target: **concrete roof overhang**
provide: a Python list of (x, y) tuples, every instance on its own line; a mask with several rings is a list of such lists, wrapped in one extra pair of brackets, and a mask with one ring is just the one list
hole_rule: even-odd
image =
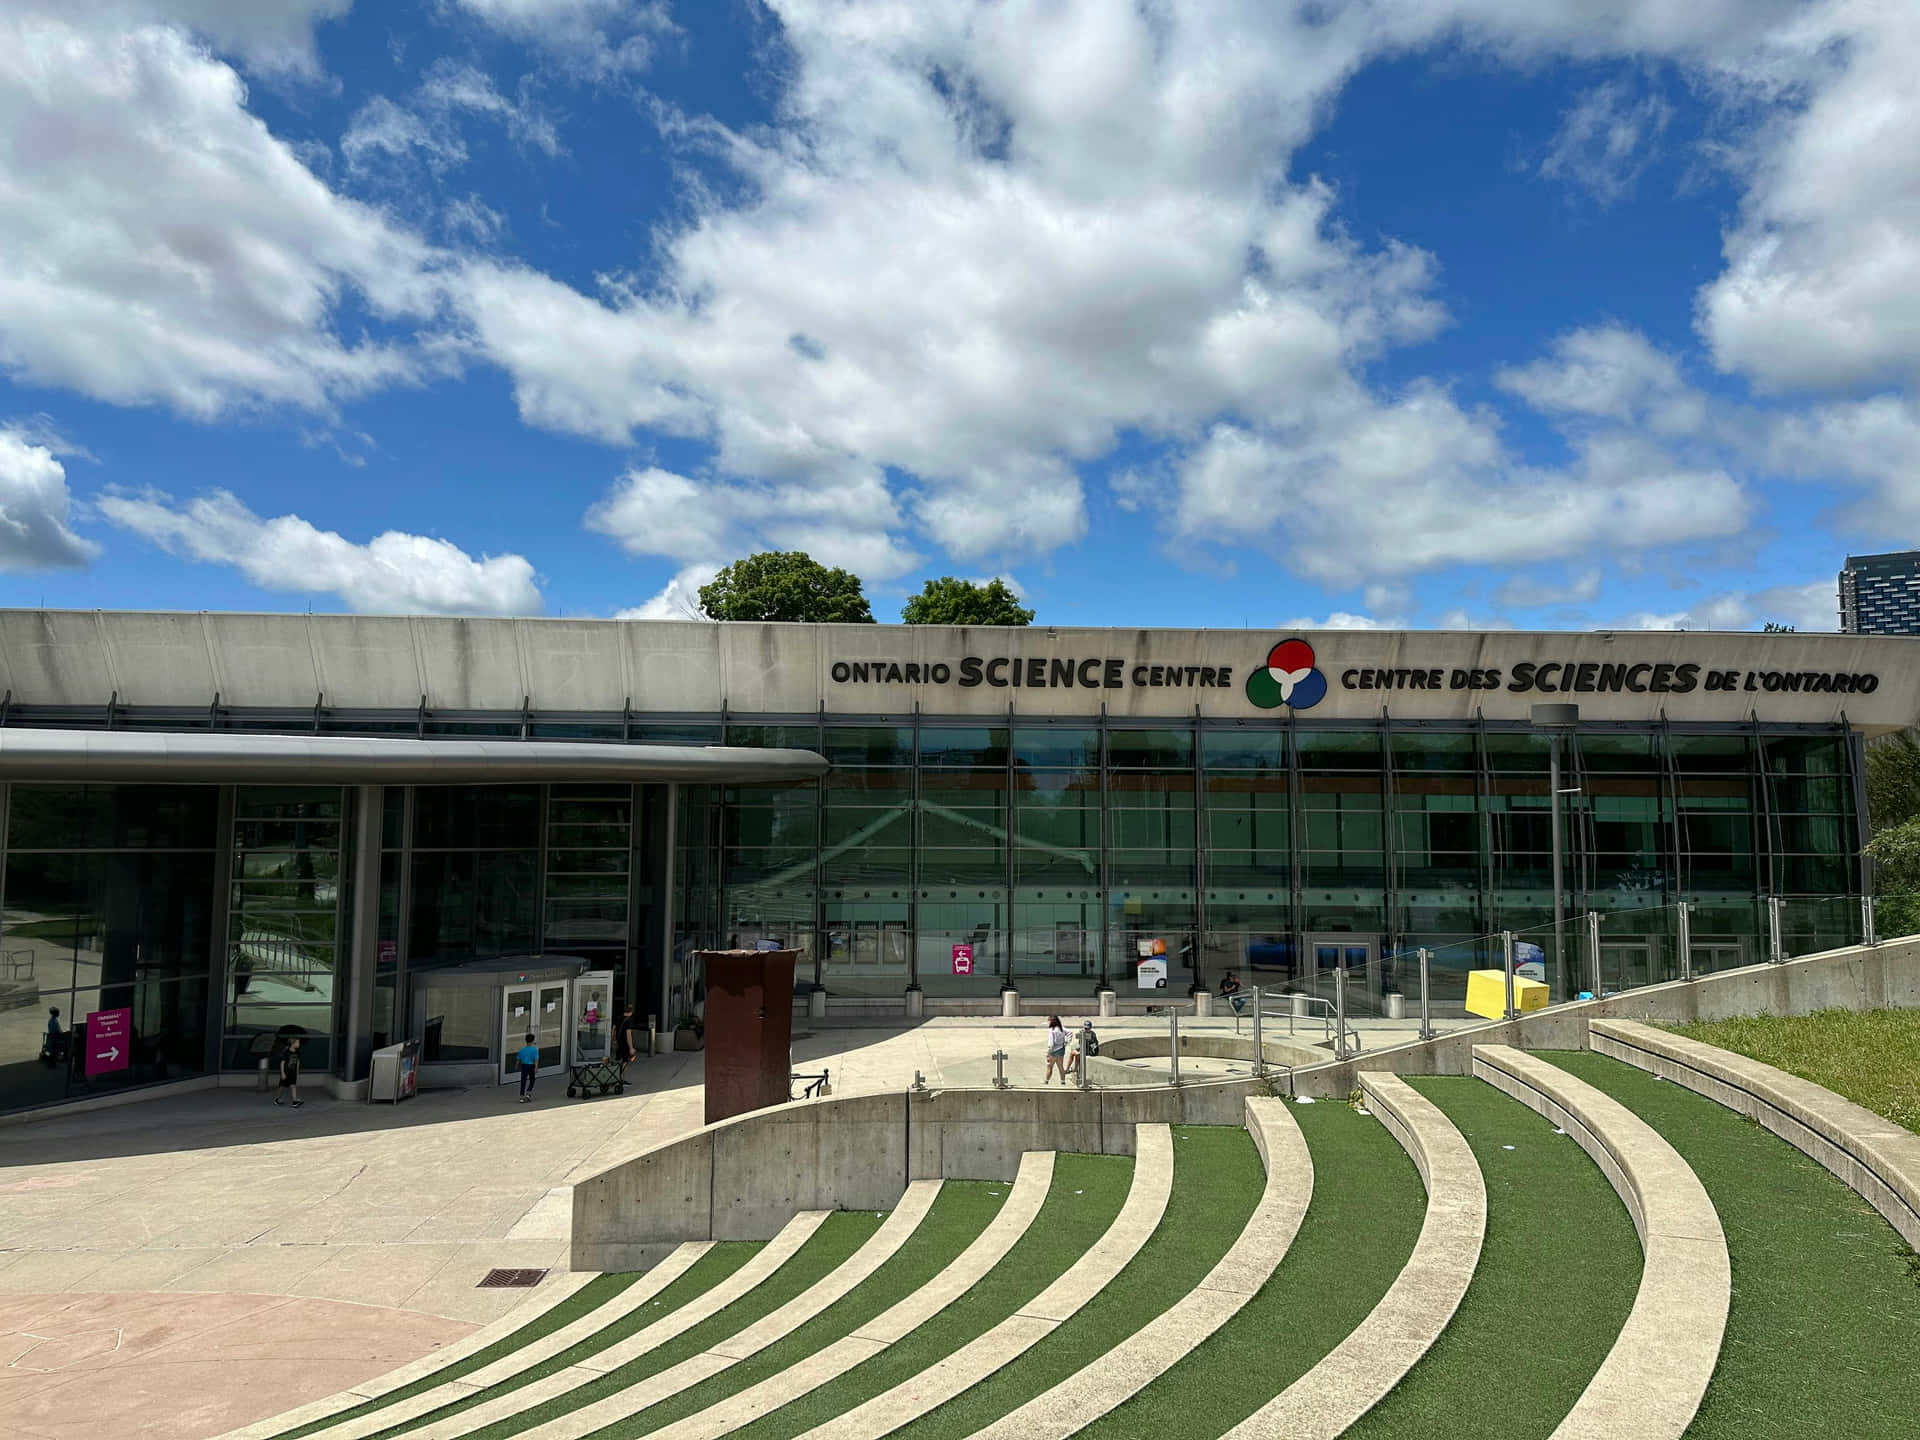
[(652, 745), (497, 739), (392, 738), (228, 732), (192, 733), (63, 730), (0, 727), (0, 779), (249, 783), (405, 784), (500, 783), (516, 781), (637, 781), (753, 783), (797, 782), (824, 775), (831, 766), (820, 754), (806, 750)]

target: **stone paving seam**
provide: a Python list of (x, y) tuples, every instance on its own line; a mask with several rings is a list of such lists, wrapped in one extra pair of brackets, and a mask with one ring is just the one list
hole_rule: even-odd
[[(652, 1433), (659, 1440), (691, 1440), (728, 1434), (820, 1387), (873, 1356), (938, 1313), (987, 1275), (1031, 1226), (1040, 1211), (1052, 1182), (1054, 1152), (1026, 1152), (1005, 1205), (971, 1245), (928, 1283), (864, 1325), (793, 1366)], [(524, 1440), (578, 1440), (592, 1430), (542, 1431), (531, 1432)], [(1168, 1139), (1168, 1167), (1171, 1171), (1171, 1143)]]
[(1399, 1276), (1363, 1322), (1293, 1385), (1227, 1433), (1226, 1440), (1322, 1440), (1341, 1434), (1395, 1386), (1450, 1322), (1476, 1270), (1485, 1234), (1487, 1206), (1484, 1178), (1465, 1138), (1440, 1109), (1396, 1075), (1367, 1072), (1358, 1077), (1372, 1111), (1412, 1158), (1428, 1190), (1429, 1202), (1419, 1238)]
[(1305, 1217), (1313, 1189), (1313, 1164), (1304, 1136), (1281, 1099), (1248, 1096), (1245, 1101), (1246, 1123), (1268, 1172), (1261, 1197), (1238, 1238), (1195, 1289), (1096, 1360), (972, 1435), (983, 1440), (1060, 1440), (1107, 1413), (1155, 1379), (1240, 1310), (1279, 1265)]
[(1105, 1234), (1047, 1289), (985, 1334), (916, 1375), (804, 1434), (799, 1440), (878, 1440), (980, 1382), (1042, 1340), (1123, 1270), (1144, 1245), (1163, 1218), (1172, 1190), (1173, 1154), (1171, 1127), (1163, 1123), (1137, 1126), (1135, 1168), (1125, 1205)]
[(1718, 1214), (1698, 1176), (1666, 1139), (1618, 1100), (1557, 1066), (1512, 1047), (1493, 1045), (1473, 1047), (1474, 1073), (1564, 1128), (1605, 1172), (1636, 1221), (1645, 1256), (1641, 1283), (1624, 1327), (1593, 1379), (1553, 1434), (1552, 1440), (1678, 1440), (1694, 1419), (1717, 1363), (1731, 1302), (1731, 1264)]
[[(452, 1440), (551, 1401), (576, 1388), (603, 1379), (605, 1374), (654, 1350), (726, 1308), (771, 1277), (814, 1235), (832, 1211), (800, 1211), (750, 1261), (711, 1289), (615, 1345), (498, 1398), (421, 1427), (402, 1432), (412, 1440)], [(477, 1393), (485, 1387), (465, 1386), (466, 1394)], [(457, 1379), (451, 1384), (462, 1387), (465, 1381)]]
[(503, 1382), (588, 1339), (645, 1304), (674, 1281), (713, 1246), (709, 1240), (681, 1244), (655, 1268), (598, 1307), (557, 1330), (488, 1365), (370, 1413), (310, 1434), (305, 1440), (357, 1440), (429, 1414), (468, 1395)]
[(746, 1328), (673, 1367), (522, 1433), (526, 1440), (546, 1440), (549, 1436), (589, 1434), (605, 1425), (641, 1412), (712, 1377), (780, 1340), (840, 1300), (898, 1252), (927, 1215), (941, 1187), (941, 1180), (913, 1181), (897, 1207), (870, 1240), (844, 1262), (809, 1289)]
[(596, 1277), (583, 1271), (559, 1276), (550, 1288), (541, 1287), (522, 1304), (494, 1322), (478, 1328), (451, 1346), (443, 1347), (384, 1374), (308, 1404), (222, 1434), (215, 1440), (267, 1440), (281, 1433), (323, 1419), (422, 1380), (505, 1339), (555, 1306), (563, 1303)]

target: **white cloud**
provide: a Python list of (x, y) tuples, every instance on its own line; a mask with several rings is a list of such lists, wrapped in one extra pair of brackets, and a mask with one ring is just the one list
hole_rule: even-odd
[(1559, 581), (1533, 579), (1519, 575), (1503, 583), (1495, 593), (1495, 602), (1505, 607), (1517, 609), (1589, 603), (1598, 597), (1602, 576), (1600, 569), (1596, 567)]
[(640, 606), (620, 610), (614, 618), (624, 620), (700, 620), (706, 618), (700, 607), (699, 590), (717, 576), (720, 566), (711, 564), (696, 564), (682, 569), (655, 595)]
[(31, 427), (0, 427), (0, 573), (86, 566), (100, 547), (76, 534), (68, 525), (71, 502), (64, 466), (45, 436)]
[(523, 87), (519, 100), (508, 100), (486, 74), (471, 66), (444, 60), (435, 64), (415, 91), (409, 106), (402, 106), (382, 95), (370, 99), (355, 115), (341, 141), (341, 151), (352, 171), (363, 174), (381, 164), (416, 159), (436, 173), (465, 164), (469, 153), (461, 123), (469, 116), (498, 122), (516, 144), (554, 158), (563, 150), (554, 124)]
[(589, 77), (599, 79), (646, 68), (659, 41), (675, 32), (665, 0), (443, 0), (443, 4), (459, 11), (509, 37), (540, 49)]
[(0, 269), (0, 367), (31, 384), (65, 386), (117, 404), (162, 403), (202, 419), (245, 405), (282, 404), (323, 412), (337, 399), (418, 376), (420, 361), (407, 342), (343, 335), (336, 324), (339, 308), (353, 298), (383, 321), (418, 322), (436, 303), (423, 272), (431, 259), (421, 245), (374, 210), (331, 193), (247, 108), (238, 74), (174, 28), (93, 29), (31, 4), (0, 9)]
[(515, 553), (476, 559), (446, 540), (390, 530), (361, 545), (314, 526), (295, 514), (262, 519), (228, 491), (215, 490), (180, 507), (160, 493), (102, 496), (95, 504), (112, 522), (191, 560), (236, 566), (251, 582), (269, 590), (335, 594), (359, 612), (471, 615), (539, 614), (544, 607), (530, 562)]
[(1284, 622), (1280, 629), (1299, 631), (1338, 630), (1390, 630), (1398, 628), (1399, 622), (1395, 620), (1379, 620), (1364, 614), (1341, 611), (1334, 611), (1321, 621), (1308, 617), (1297, 617)]
[(1565, 333), (1550, 344), (1549, 355), (1525, 365), (1505, 367), (1496, 372), (1496, 384), (1540, 413), (1566, 421), (1612, 421), (1623, 425), (1644, 426), (1662, 435), (1684, 435), (1699, 432), (1707, 417), (1706, 399), (1686, 381), (1675, 357), (1654, 347), (1638, 332), (1612, 323)]
[(1541, 176), (1574, 184), (1590, 193), (1602, 206), (1611, 205), (1626, 197), (1654, 158), (1654, 150), (1673, 117), (1673, 107), (1657, 93), (1640, 94), (1627, 82), (1613, 80), (1590, 89), (1563, 114), (1561, 126), (1538, 164)]
[(1894, 548), (1920, 539), (1920, 408), (1910, 396), (1882, 395), (1865, 401), (1828, 404), (1777, 417), (1765, 442), (1766, 460), (1786, 472), (1806, 479), (1851, 482), (1867, 485), (1869, 494), (1841, 511), (1836, 521), (1845, 529), (1869, 538), (1877, 548)]
[(824, 564), (842, 566), (873, 580), (896, 579), (920, 559), (891, 533), (901, 522), (884, 483), (876, 473), (853, 473), (836, 484), (799, 482), (701, 482), (655, 467), (629, 470), (585, 515), (588, 528), (616, 539), (629, 554), (665, 556), (682, 562), (718, 565), (758, 549), (802, 550)]
[(1834, 631), (1838, 629), (1837, 581), (1828, 579), (1799, 584), (1768, 587), (1756, 591), (1723, 593), (1679, 611), (1662, 613), (1641, 611), (1627, 617), (1608, 628), (1659, 630), (1758, 630), (1766, 621), (1786, 624), (1803, 631)]

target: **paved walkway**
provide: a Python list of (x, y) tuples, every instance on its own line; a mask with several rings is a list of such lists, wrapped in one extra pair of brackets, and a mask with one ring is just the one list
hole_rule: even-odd
[[(93, 1440), (105, 1407), (139, 1398), (141, 1435), (204, 1436), (324, 1395), (410, 1359), (512, 1309), (528, 1292), (475, 1288), (491, 1267), (567, 1268), (571, 1182), (701, 1126), (703, 1055), (665, 1055), (635, 1064), (625, 1096), (570, 1101), (552, 1076), (524, 1107), (507, 1087), (426, 1093), (396, 1108), (312, 1099), (302, 1110), (278, 1109), (252, 1090), (217, 1090), (0, 1128), (0, 1411), (38, 1439)], [(1005, 1050), (1012, 1083), (1037, 1084), (1043, 1067), (1043, 1016), (1017, 1019), (942, 1018), (915, 1025), (803, 1028), (793, 1044), (796, 1068), (831, 1070), (835, 1094), (900, 1090), (920, 1071), (929, 1084), (982, 1084), (995, 1050)], [(31, 1360), (50, 1326), (123, 1337), (116, 1345), (65, 1338), (58, 1384)], [(207, 1353), (250, 1359), (281, 1334), (269, 1393), (253, 1365), (208, 1366), (183, 1334), (203, 1334)], [(1103, 1034), (1164, 1029), (1164, 1020), (1126, 1018), (1102, 1023)], [(111, 1382), (97, 1405), (69, 1404), (90, 1376)], [(1367, 1048), (1413, 1032), (1411, 1023), (1379, 1022)], [(1234, 1030), (1231, 1018), (1182, 1022), (1183, 1029)], [(148, 1344), (142, 1325), (170, 1338)]]

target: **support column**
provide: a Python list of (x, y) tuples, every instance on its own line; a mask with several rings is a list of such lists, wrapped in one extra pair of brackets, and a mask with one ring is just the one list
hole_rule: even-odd
[(352, 905), (344, 1037), (345, 1063), (337, 1068), (342, 1077), (350, 1083), (366, 1076), (371, 1045), (372, 995), (377, 968), (384, 787), (379, 785), (355, 786)]
[(666, 809), (661, 859), (657, 869), (660, 879), (660, 902), (656, 908), (659, 918), (660, 933), (659, 954), (659, 992), (656, 998), (661, 1031), (670, 1032), (677, 1018), (670, 1009), (671, 981), (675, 921), (675, 867), (677, 836), (678, 785), (669, 783), (666, 788)]

